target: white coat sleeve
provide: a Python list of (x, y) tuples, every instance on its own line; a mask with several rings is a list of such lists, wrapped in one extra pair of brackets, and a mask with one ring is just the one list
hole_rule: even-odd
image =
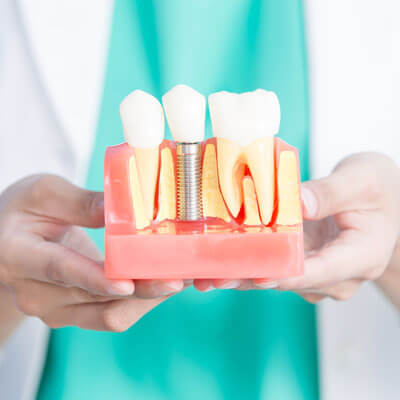
[(71, 150), (63, 135), (62, 128), (57, 120), (36, 72), (30, 53), (15, 3), (14, 1), (2, 0), (0, 4), (1, 9), (0, 16), (0, 191), (8, 185), (26, 175), (43, 172), (55, 173), (73, 179), (75, 172), (75, 161)]

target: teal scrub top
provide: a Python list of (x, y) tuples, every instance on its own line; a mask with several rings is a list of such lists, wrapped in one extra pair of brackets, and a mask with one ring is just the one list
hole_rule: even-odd
[[(86, 331), (78, 328), (63, 328), (52, 332), (47, 359), (37, 400), (133, 399), (158, 400), (248, 400), (262, 399), (285, 400), (318, 400), (318, 381), (315, 309), (296, 295), (272, 290), (243, 292), (230, 290), (217, 290), (207, 293), (200, 293), (191, 288), (165, 302), (124, 333), (113, 333)], [(97, 136), (87, 181), (88, 189), (103, 189), (103, 157), (106, 146), (123, 142), (123, 135), (119, 114), (119, 104), (133, 89), (142, 89), (159, 98), (175, 84), (184, 83), (206, 95), (221, 90), (240, 92), (263, 88), (275, 91), (281, 101), (282, 119), (279, 137), (299, 148), (302, 178), (308, 178), (308, 117), (307, 72), (304, 39), (302, 2), (298, 0), (145, 0), (116, 0), (102, 104), (100, 110)], [(103, 249), (103, 230), (90, 232), (97, 244)], [(206, 137), (211, 136), (210, 118), (207, 114)], [(172, 137), (167, 129), (166, 138)]]

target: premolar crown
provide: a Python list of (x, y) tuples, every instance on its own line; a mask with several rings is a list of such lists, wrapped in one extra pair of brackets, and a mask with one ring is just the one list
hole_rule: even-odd
[(135, 90), (124, 99), (120, 106), (120, 112), (126, 140), (130, 146), (134, 148), (135, 160), (136, 166), (135, 170), (138, 175), (146, 217), (150, 222), (154, 217), (154, 211), (155, 197), (159, 165), (159, 146), (163, 140), (165, 123), (163, 110), (159, 101), (151, 95), (141, 90)]
[(176, 86), (163, 96), (163, 104), (172, 135), (177, 144), (177, 195), (178, 217), (181, 220), (191, 221), (202, 219), (201, 175), (201, 157), (202, 147), (201, 143), (204, 138), (204, 129), (206, 102), (205, 97), (190, 87), (181, 84)]
[(165, 127), (164, 114), (160, 102), (153, 96), (141, 90), (135, 90), (126, 97), (122, 102), (120, 106), (120, 113), (124, 130), (125, 138), (129, 145), (136, 148), (151, 148), (160, 145), (164, 137), (164, 125)]

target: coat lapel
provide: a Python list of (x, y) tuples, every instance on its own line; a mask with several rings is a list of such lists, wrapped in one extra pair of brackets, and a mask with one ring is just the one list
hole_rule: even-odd
[(113, 0), (60, 0), (56, 1), (48, 0), (18, 0), (22, 19), (28, 43), (42, 83), (57, 116), (61, 123), (78, 163), (78, 172), (85, 173), (95, 132), (98, 106), (102, 91), (104, 66), (107, 51), (113, 5)]

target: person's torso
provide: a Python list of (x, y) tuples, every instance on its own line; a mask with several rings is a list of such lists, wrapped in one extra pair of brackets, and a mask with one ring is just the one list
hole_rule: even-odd
[[(38, 399), (43, 400), (58, 397), (77, 400), (94, 396), (99, 399), (118, 398), (175, 399), (254, 399), (261, 398), (288, 399), (318, 399), (318, 389), (315, 320), (314, 308), (296, 295), (269, 291), (217, 291), (205, 294), (189, 289), (164, 303), (123, 334), (82, 331), (73, 327), (53, 332), (45, 371)], [(126, 0), (116, 2), (104, 93), (98, 127), (98, 132), (88, 179), (88, 188), (102, 189), (102, 161), (105, 147), (123, 141), (118, 111), (120, 101), (131, 91), (140, 87), (159, 97), (177, 83), (185, 83), (206, 94), (222, 89), (240, 92), (262, 87), (277, 92), (282, 106), (282, 123), (280, 137), (300, 149), (303, 178), (307, 177), (308, 112), (306, 70), (301, 1), (272, 1), (134, 2)], [(98, 244), (102, 245), (102, 231), (93, 234)], [(206, 131), (210, 136), (210, 124), (207, 118)]]

